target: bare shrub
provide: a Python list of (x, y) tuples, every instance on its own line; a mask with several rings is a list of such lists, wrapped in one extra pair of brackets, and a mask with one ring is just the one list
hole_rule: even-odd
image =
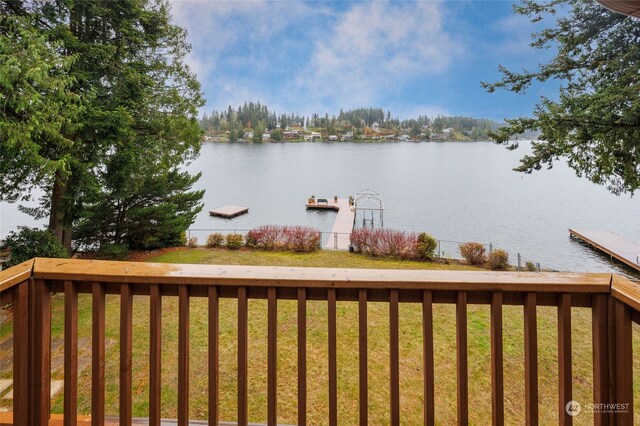
[(225, 241), (225, 237), (220, 233), (213, 233), (208, 236), (206, 246), (210, 248), (221, 247), (223, 246)]
[(239, 234), (228, 234), (226, 237), (226, 247), (233, 250), (236, 250), (242, 247), (244, 243), (244, 239), (243, 235)]
[(289, 226), (267, 225), (250, 230), (247, 235), (247, 245), (251, 247), (272, 251), (280, 251), (311, 252), (320, 248), (320, 232), (315, 228), (299, 226)]
[(459, 245), (459, 248), (462, 256), (466, 259), (469, 264), (474, 265), (481, 265), (485, 263), (487, 259), (486, 258), (484, 245), (480, 243), (476, 242), (467, 242)]
[(495, 249), (488, 255), (488, 261), (489, 265), (492, 270), (505, 270), (509, 267), (508, 260), (508, 255), (505, 250), (499, 249)]

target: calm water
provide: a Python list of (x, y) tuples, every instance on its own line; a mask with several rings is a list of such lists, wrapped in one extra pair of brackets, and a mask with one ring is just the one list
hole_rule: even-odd
[[(610, 230), (640, 243), (640, 198), (612, 195), (604, 189), (576, 176), (565, 165), (557, 165), (551, 170), (525, 175), (511, 171), (524, 151), (511, 152), (491, 143), (332, 143), (284, 143), (280, 144), (205, 144), (198, 160), (189, 165), (189, 170), (204, 172), (197, 188), (205, 189), (204, 208), (192, 227), (212, 229), (244, 229), (266, 224), (293, 224), (313, 226), (323, 231), (331, 230), (335, 213), (306, 211), (304, 205), (310, 195), (327, 199), (336, 195), (345, 197), (368, 188), (380, 193), (385, 201), (384, 227), (409, 231), (426, 231), (443, 240), (489, 242), (508, 251), (513, 262), (518, 251), (527, 259), (557, 270), (586, 271), (615, 271), (633, 275), (628, 269), (611, 263), (607, 258), (568, 238), (568, 227)], [(15, 206), (3, 204), (0, 234), (4, 235), (18, 224), (34, 224), (29, 217), (18, 212)], [(207, 210), (228, 204), (250, 207), (249, 214), (229, 220), (210, 217)], [(443, 250), (449, 255), (454, 255), (456, 244), (444, 243)], [(207, 232), (194, 232), (203, 241)]]

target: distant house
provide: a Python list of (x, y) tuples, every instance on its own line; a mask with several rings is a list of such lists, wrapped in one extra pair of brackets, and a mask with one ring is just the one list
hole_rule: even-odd
[(379, 128), (380, 126), (378, 122), (374, 122), (371, 127), (375, 132), (379, 132), (380, 131)]
[(312, 141), (321, 140), (321, 133), (317, 132), (309, 132), (311, 133), (305, 136), (305, 141)]
[(267, 140), (271, 138), (271, 133), (265, 132), (264, 134), (263, 132), (262, 138), (263, 140)]
[(338, 141), (338, 136), (336, 135), (329, 135), (328, 138), (329, 141)]
[(452, 128), (447, 128), (443, 130), (443, 133), (450, 135), (451, 134), (455, 132), (456, 131)]
[(296, 139), (300, 137), (300, 131), (296, 130), (292, 130), (288, 131), (285, 131), (283, 134), (284, 139)]
[(254, 134), (254, 132), (252, 131), (245, 131), (244, 134), (244, 138), (250, 139), (253, 138)]
[(344, 141), (352, 141), (354, 136), (352, 131), (347, 131), (346, 133), (341, 136), (341, 140)]

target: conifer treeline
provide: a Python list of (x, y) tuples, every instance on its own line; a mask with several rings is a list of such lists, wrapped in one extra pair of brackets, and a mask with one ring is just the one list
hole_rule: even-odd
[(214, 110), (209, 114), (205, 113), (199, 122), (202, 129), (209, 132), (216, 131), (222, 131), (245, 128), (259, 128), (271, 131), (279, 127), (284, 129), (288, 126), (295, 125), (306, 126), (310, 128), (325, 128), (331, 132), (344, 129), (361, 129), (372, 126), (376, 122), (381, 128), (392, 129), (412, 129), (429, 126), (432, 131), (439, 132), (448, 128), (452, 128), (459, 132), (466, 132), (474, 139), (487, 138), (487, 132), (500, 128), (500, 124), (491, 120), (460, 116), (439, 116), (431, 118), (422, 114), (416, 118), (402, 120), (393, 117), (390, 111), (385, 111), (380, 108), (361, 108), (345, 111), (341, 110), (337, 116), (328, 114), (320, 115), (316, 113), (306, 116), (295, 113), (287, 114), (278, 114), (259, 102), (248, 102), (236, 109), (230, 106), (225, 110), (220, 111)]

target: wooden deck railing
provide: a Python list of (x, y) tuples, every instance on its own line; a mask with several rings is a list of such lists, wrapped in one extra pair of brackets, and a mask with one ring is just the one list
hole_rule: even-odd
[(189, 417), (189, 298), (208, 298), (208, 424), (219, 423), (219, 298), (237, 298), (237, 422), (242, 425), (248, 424), (248, 298), (266, 298), (268, 309), (267, 423), (277, 425), (277, 319), (278, 299), (297, 300), (298, 424), (307, 424), (307, 300), (325, 300), (328, 308), (328, 425), (338, 425), (336, 301), (352, 301), (358, 303), (359, 422), (368, 424), (367, 302), (389, 303), (390, 371), (390, 425), (400, 424), (399, 303), (419, 303), (422, 307), (424, 412), (415, 414), (416, 421), (422, 418), (425, 424), (434, 424), (434, 371), (433, 304), (455, 303), (456, 316), (457, 418), (459, 424), (469, 423), (469, 388), (467, 342), (467, 305), (474, 304), (490, 305), (492, 418), (495, 425), (504, 424), (503, 305), (523, 305), (524, 325), (525, 416), (527, 424), (538, 424), (538, 403), (537, 306), (557, 306), (558, 318), (558, 414), (561, 425), (573, 423), (565, 405), (572, 399), (571, 307), (586, 307), (592, 310), (593, 378), (593, 404), (627, 404), (625, 410), (602, 410), (594, 412), (594, 423), (633, 425), (632, 321), (640, 322), (640, 286), (624, 278), (609, 274), (528, 273), (449, 271), (373, 270), (159, 264), (38, 258), (1, 272), (0, 305), (13, 304), (13, 417), (15, 425), (46, 425), (50, 416), (51, 292), (64, 292), (64, 424), (71, 425), (77, 422), (78, 316), (78, 293), (92, 294), (91, 423), (98, 425), (105, 422), (105, 294), (120, 294), (120, 341), (119, 414), (121, 424), (130, 424), (132, 415), (132, 324), (133, 295), (150, 295), (149, 424), (160, 425), (161, 399), (161, 355), (162, 301), (165, 296), (178, 296), (178, 424), (187, 425)]

